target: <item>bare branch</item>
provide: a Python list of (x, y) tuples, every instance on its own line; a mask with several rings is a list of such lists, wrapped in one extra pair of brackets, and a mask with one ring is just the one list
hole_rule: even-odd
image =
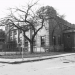
[(42, 19), (42, 24), (40, 28), (38, 28), (38, 30), (37, 29), (32, 38), (32, 41), (40, 29), (41, 30), (43, 28), (44, 24), (44, 19)]
[(32, 7), (37, 4), (38, 1), (37, 0), (34, 4), (30, 5), (28, 3), (28, 8), (25, 15), (25, 21), (27, 19), (28, 15), (29, 12)]
[[(23, 16), (18, 13), (19, 16), (21, 20), (22, 19), (23, 22), (24, 20), (24, 18), (22, 17)], [(19, 21), (19, 20), (18, 19), (18, 21)]]
[(32, 41), (25, 35), (25, 31), (23, 31), (23, 34), (26, 39), (30, 42)]
[(7, 34), (11, 31), (13, 31), (13, 27), (12, 26), (10, 30), (9, 28), (9, 31), (5, 34)]
[(34, 25), (30, 22), (26, 20), (24, 21), (28, 23), (31, 25), (34, 32), (35, 34), (35, 29)]
[(7, 19), (7, 21), (5, 22), (11, 21), (10, 25), (11, 23), (13, 27), (14, 26), (18, 28), (19, 29), (23, 30), (21, 26), (17, 25), (19, 26), (15, 25), (15, 24), (11, 19)]
[(30, 6), (29, 4), (30, 8), (37, 4), (39, 0), (36, 1), (36, 2), (31, 5)]
[(21, 12), (25, 13), (27, 12), (18, 8), (14, 8), (17, 10), (15, 11), (21, 11)]

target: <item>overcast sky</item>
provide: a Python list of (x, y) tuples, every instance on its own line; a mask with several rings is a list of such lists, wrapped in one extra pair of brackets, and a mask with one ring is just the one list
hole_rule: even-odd
[[(61, 16), (62, 15), (64, 14), (65, 15), (65, 19), (71, 23), (74, 23), (75, 25), (75, 0), (39, 0), (39, 6), (48, 5), (53, 6)], [(7, 9), (10, 8), (19, 6), (23, 5), (24, 6), (29, 2), (32, 0), (0, 0), (0, 18), (4, 17), (8, 14)], [(34, 2), (37, 0), (33, 0)]]

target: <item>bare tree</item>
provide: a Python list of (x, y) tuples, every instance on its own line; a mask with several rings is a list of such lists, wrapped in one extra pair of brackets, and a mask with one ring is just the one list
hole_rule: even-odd
[[(40, 20), (41, 21), (38, 20), (41, 24), (38, 24), (37, 20), (37, 17), (34, 11), (36, 10), (33, 11), (32, 8), (38, 3), (36, 2), (32, 4), (27, 4), (27, 5), (26, 9), (24, 5), (23, 8), (19, 8), (15, 7), (17, 8), (12, 8), (10, 9), (11, 13), (12, 14), (8, 15), (8, 17), (6, 19), (5, 24), (9, 24), (10, 25), (11, 23), (11, 30), (13, 26), (17, 28), (18, 29), (22, 30), (23, 32), (23, 34), (24, 38), (25, 38), (29, 41), (30, 45), (30, 52), (33, 53), (33, 45), (34, 39), (37, 34), (43, 27), (44, 19)], [(28, 31), (31, 30), (32, 32), (31, 38), (29, 38), (26, 34), (27, 30)], [(19, 23), (23, 23), (23, 25), (21, 24)]]
[[(37, 34), (43, 27), (44, 25), (45, 27), (44, 22), (44, 21), (50, 19), (50, 20), (53, 19), (59, 22), (57, 18), (57, 14), (56, 10), (52, 7), (48, 6), (44, 7), (44, 6), (39, 9), (38, 9), (36, 13), (34, 11), (36, 10), (33, 10), (33, 8), (36, 4), (37, 6), (37, 2), (36, 2), (32, 4), (27, 4), (27, 7), (23, 6), (22, 8), (16, 8), (18, 7), (14, 8), (10, 8), (10, 13), (11, 11), (10, 15), (7, 15), (9, 16), (4, 19), (6, 21), (2, 21), (5, 22), (3, 24), (7, 25), (11, 25), (11, 29), (9, 30), (12, 30), (14, 26), (15, 27), (18, 29), (22, 30), (23, 31), (23, 35), (30, 43), (30, 50), (32, 54), (33, 52), (33, 45), (34, 39)], [(31, 30), (32, 32), (31, 38), (29, 38), (26, 34), (27, 30), (28, 31)], [(53, 30), (53, 34), (54, 32), (54, 31), (57, 26), (55, 26)], [(19, 24), (22, 23), (24, 24)]]

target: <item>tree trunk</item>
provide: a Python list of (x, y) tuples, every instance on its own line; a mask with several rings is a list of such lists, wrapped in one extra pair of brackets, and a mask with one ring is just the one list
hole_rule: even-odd
[(33, 42), (31, 42), (30, 45), (30, 53), (33, 53)]

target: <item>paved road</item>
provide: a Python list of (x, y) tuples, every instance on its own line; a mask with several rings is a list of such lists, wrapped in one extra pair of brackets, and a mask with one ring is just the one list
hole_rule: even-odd
[(50, 59), (41, 61), (33, 62), (24, 63), (18, 64), (4, 64), (0, 63), (0, 75), (75, 75), (75, 55), (70, 55), (72, 56), (67, 56), (58, 58)]

